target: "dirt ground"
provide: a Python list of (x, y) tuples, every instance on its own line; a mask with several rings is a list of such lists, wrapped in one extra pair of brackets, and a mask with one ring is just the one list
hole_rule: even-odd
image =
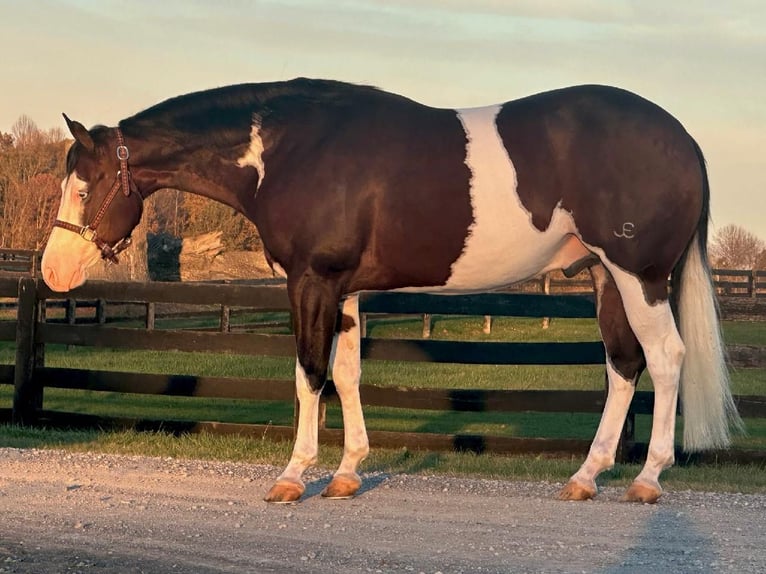
[(597, 572), (610, 574), (712, 572), (760, 573), (766, 571), (766, 495), (667, 492), (658, 505), (629, 505), (618, 502), (621, 490), (607, 488), (591, 503), (564, 503), (553, 498), (560, 485), (402, 475), (366, 474), (363, 492), (350, 501), (323, 500), (318, 494), (327, 481), (327, 472), (310, 473), (306, 498), (296, 505), (268, 505), (260, 500), (279, 470), (269, 466), (0, 448), (0, 573), (122, 573), (280, 573), (409, 572), (420, 573)]

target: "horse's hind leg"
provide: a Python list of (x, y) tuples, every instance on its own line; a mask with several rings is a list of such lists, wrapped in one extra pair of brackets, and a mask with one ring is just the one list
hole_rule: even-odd
[(342, 461), (331, 482), (321, 494), (329, 498), (348, 498), (354, 495), (360, 487), (362, 482), (356, 471), (359, 464), (369, 454), (369, 446), (360, 399), (359, 388), (361, 373), (360, 350), (360, 327), (358, 307), (358, 294), (347, 298), (343, 304), (339, 333), (336, 337), (332, 365), (332, 375), (342, 408), (344, 431), (344, 449)]
[(336, 285), (309, 270), (297, 279), (288, 276), (288, 291), (293, 311), (293, 325), (296, 338), (297, 353), (296, 370), (296, 389), (299, 405), (297, 434), (291, 458), (287, 466), (265, 497), (266, 502), (294, 502), (306, 491), (301, 478), (304, 471), (316, 462), (318, 451), (318, 414), (320, 394), (325, 383), (339, 301)]
[(584, 500), (592, 498), (597, 493), (596, 478), (601, 472), (610, 468), (614, 465), (616, 451), (637, 380), (645, 366), (643, 352), (628, 322), (620, 294), (612, 277), (601, 264), (590, 269), (597, 298), (598, 319), (607, 357), (606, 366), (608, 381), (608, 395), (600, 423), (585, 462), (558, 494), (561, 500)]
[(656, 502), (662, 492), (659, 482), (659, 474), (674, 463), (676, 413), (680, 375), (685, 353), (685, 346), (681, 338), (667, 297), (648, 302), (646, 293), (667, 293), (666, 278), (661, 277), (652, 281), (641, 279), (606, 261), (606, 266), (612, 274), (622, 297), (627, 317), (632, 330), (641, 344), (654, 385), (654, 405), (652, 427), (646, 463), (624, 496), (625, 501)]

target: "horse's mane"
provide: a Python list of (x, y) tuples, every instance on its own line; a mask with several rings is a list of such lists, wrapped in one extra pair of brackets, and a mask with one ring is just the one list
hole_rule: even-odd
[(268, 113), (270, 103), (278, 99), (283, 101), (287, 98), (298, 98), (320, 105), (339, 105), (362, 92), (384, 94), (375, 88), (328, 80), (299, 78), (283, 82), (239, 84), (191, 93), (166, 100), (120, 122), (120, 126), (126, 135), (147, 130), (166, 130), (172, 133), (210, 133), (217, 137), (226, 137), (226, 132), (232, 130), (239, 131), (248, 126), (263, 113)]

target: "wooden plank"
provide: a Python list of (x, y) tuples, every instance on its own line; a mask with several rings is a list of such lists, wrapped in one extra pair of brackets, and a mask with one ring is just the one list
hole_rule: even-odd
[[(385, 431), (369, 431), (369, 438), (371, 448), (382, 448), (422, 450), (442, 452), (473, 452), (477, 454), (490, 453), (510, 455), (515, 454), (578, 455), (585, 456), (590, 448), (590, 441), (577, 439), (522, 438), (467, 434), (457, 434), (445, 435), (429, 433), (404, 433)], [(333, 429), (318, 433), (321, 441), (328, 444), (332, 438), (334, 444), (341, 444), (343, 432)]]
[(18, 294), (18, 287), (19, 277), (0, 277), (0, 297), (17, 298)]
[(0, 341), (15, 341), (16, 337), (17, 321), (0, 321)]
[(75, 326), (48, 323), (38, 326), (38, 342), (91, 346), (151, 350), (174, 350), (194, 352), (206, 352), (295, 357), (295, 347), (294, 338), (290, 335), (275, 335), (255, 333), (233, 333), (205, 332), (186, 330), (159, 330), (147, 331), (138, 329), (107, 327), (100, 325), (79, 325)]
[(82, 286), (64, 294), (52, 292), (42, 281), (38, 285), (38, 296), (43, 299), (82, 298), (94, 299), (101, 298), (109, 301), (171, 303), (181, 304), (246, 306), (260, 310), (286, 310), (290, 308), (285, 286), (274, 286), (235, 284), (196, 284), (161, 282), (149, 282), (145, 283), (129, 282), (89, 281)]
[[(423, 361), (470, 364), (523, 364), (527, 365), (588, 364), (600, 364), (604, 362), (603, 344), (598, 342), (554, 343), (499, 343), (421, 340), (389, 340), (368, 338), (362, 340), (362, 358), (376, 360)], [(39, 326), (38, 342), (106, 347), (213, 352), (223, 352), (252, 355), (294, 356), (294, 340), (292, 336), (249, 333), (222, 333), (185, 330), (166, 330), (142, 331), (135, 329), (108, 327), (100, 325), (79, 325), (75, 326), (47, 323)]]
[(13, 260), (0, 261), (0, 267), (3, 271), (7, 271), (10, 273), (28, 273), (32, 271), (32, 261), (28, 260), (16, 259), (11, 259)]
[(0, 365), (0, 384), (7, 384), (12, 385), (14, 382), (15, 365)]
[(748, 395), (735, 395), (734, 400), (741, 417), (748, 418), (766, 418), (766, 396)]
[(539, 294), (505, 293), (489, 293), (466, 295), (442, 295), (419, 293), (381, 292), (365, 292), (360, 295), (360, 312), (370, 313), (421, 314), (489, 315), (498, 316), (532, 317), (589, 318), (595, 317), (595, 304), (592, 296), (582, 295), (562, 295), (554, 297)]
[[(471, 412), (587, 412), (600, 413), (603, 409), (605, 397), (603, 391), (486, 390), (386, 387), (363, 384), (360, 388), (362, 405), (427, 410)], [(333, 396), (333, 382), (329, 380), (324, 395)]]
[(275, 440), (293, 440), (293, 431), (292, 427), (256, 424), (222, 423), (211, 421), (191, 421), (144, 419), (124, 417), (105, 417), (94, 415), (56, 411), (41, 411), (39, 423), (48, 428), (82, 429), (89, 428), (120, 430), (134, 430), (140, 432), (163, 432), (176, 435), (189, 434), (195, 434), (205, 432), (213, 434), (249, 436), (258, 439), (265, 438)]
[(603, 344), (599, 342), (545, 343), (464, 342), (460, 341), (412, 340), (392, 340), (367, 338), (362, 340), (362, 358), (374, 360), (421, 361), (444, 363), (476, 364), (525, 365), (601, 364), (605, 361)]
[(711, 271), (712, 275), (723, 276), (745, 277), (749, 277), (753, 271), (749, 270), (724, 269), (713, 268)]
[[(423, 388), (383, 387), (363, 383), (360, 388), (361, 401), (364, 406), (374, 406), (445, 411), (494, 412), (565, 412), (602, 413), (606, 395), (601, 391), (533, 390), (508, 390), (502, 389), (480, 390)], [(633, 414), (651, 414), (653, 410), (654, 394), (648, 391), (637, 391), (630, 406)], [(333, 380), (328, 382), (322, 394), (326, 398), (336, 398)]]
[(280, 400), (292, 402), (295, 394), (295, 383), (290, 380), (274, 380), (221, 377), (208, 377), (185, 375), (159, 374), (148, 374), (108, 371), (92, 371), (80, 369), (46, 367), (38, 370), (37, 377), (46, 387), (111, 392), (193, 397), (262, 400)]

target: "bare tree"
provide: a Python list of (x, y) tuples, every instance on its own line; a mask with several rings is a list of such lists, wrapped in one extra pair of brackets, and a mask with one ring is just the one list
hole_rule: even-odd
[(58, 183), (64, 174), (65, 150), (67, 143), (60, 128), (42, 132), (28, 116), (21, 116), (12, 127), (12, 134), (0, 134), (0, 247), (13, 248), (40, 249), (43, 244), (58, 202), (59, 188)]
[(715, 234), (709, 250), (711, 261), (714, 267), (737, 269), (753, 269), (762, 253), (766, 250), (766, 242), (747, 230), (737, 225), (731, 224), (719, 229)]

